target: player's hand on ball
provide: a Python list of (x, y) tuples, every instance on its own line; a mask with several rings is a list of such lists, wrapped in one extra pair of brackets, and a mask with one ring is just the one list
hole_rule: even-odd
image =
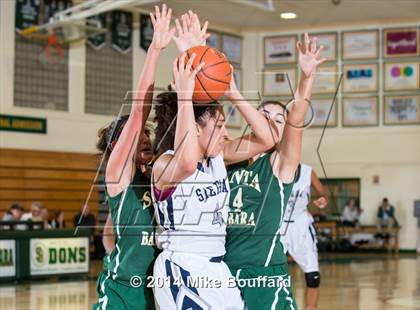
[(232, 65), (230, 65), (231, 69), (231, 78), (229, 86), (225, 93), (225, 96), (229, 99), (234, 98), (239, 92), (238, 88), (237, 87), (236, 83), (234, 79), (234, 73), (233, 75), (234, 69)]
[(172, 10), (167, 8), (164, 3), (162, 7), (162, 12), (160, 12), (159, 6), (155, 6), (155, 15), (152, 13), (150, 13), (151, 21), (153, 25), (154, 31), (151, 47), (152, 46), (157, 49), (162, 49), (166, 47), (169, 43), (173, 37), (175, 33), (175, 28), (170, 29), (169, 25), (170, 25)]
[(175, 59), (173, 66), (173, 73), (174, 81), (171, 85), (173, 90), (177, 91), (178, 99), (191, 100), (195, 85), (195, 78), (197, 74), (205, 64), (202, 62), (197, 66), (193, 70), (192, 65), (197, 54), (193, 53), (185, 65), (186, 52), (179, 59)]
[(174, 41), (178, 49), (179, 53), (182, 53), (189, 49), (189, 48), (203, 44), (208, 37), (211, 35), (207, 33), (208, 22), (206, 21), (202, 28), (199, 20), (197, 15), (190, 10), (189, 12), (181, 16), (181, 22), (176, 18), (175, 22), (177, 30), (177, 36), (174, 36)]
[(304, 38), (304, 45), (299, 41), (296, 45), (298, 51), (299, 57), (299, 65), (302, 71), (306, 77), (309, 77), (315, 73), (318, 66), (325, 62), (327, 58), (321, 58), (320, 55), (324, 47), (322, 45), (317, 49), (317, 39), (315, 36), (311, 41), (307, 33), (305, 33)]
[(326, 198), (325, 197), (321, 197), (313, 201), (313, 202), (315, 205), (317, 207), (321, 209), (322, 209), (326, 207), (328, 203)]

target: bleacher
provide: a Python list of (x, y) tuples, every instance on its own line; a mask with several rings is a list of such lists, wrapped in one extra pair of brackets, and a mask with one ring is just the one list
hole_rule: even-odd
[(66, 227), (74, 227), (73, 218), (81, 209), (85, 202), (87, 202), (93, 215), (98, 218), (99, 198), (98, 187), (93, 185), (97, 169), (97, 157), (93, 154), (87, 154), (63, 152), (31, 151), (12, 149), (0, 149), (0, 214), (3, 215), (13, 202), (19, 202), (28, 213), (32, 202), (39, 201), (48, 209), (50, 217), (56, 211), (63, 210)]

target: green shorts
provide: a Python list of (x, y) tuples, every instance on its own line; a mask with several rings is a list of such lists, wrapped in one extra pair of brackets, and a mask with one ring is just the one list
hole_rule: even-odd
[(155, 310), (155, 303), (152, 288), (147, 288), (144, 284), (146, 279), (142, 279), (143, 286), (137, 287), (133, 287), (129, 285), (126, 285), (112, 279), (108, 274), (105, 260), (104, 262), (104, 270), (98, 277), (96, 285), (96, 289), (98, 296), (98, 302), (92, 306), (92, 310), (100, 310), (104, 309), (109, 310), (131, 309), (148, 310)]
[(275, 309), (279, 310), (284, 309), (296, 310), (298, 308), (292, 292), (291, 280), (286, 263), (281, 265), (264, 267), (256, 267), (241, 269), (231, 269), (232, 274), (236, 279), (237, 284), (248, 310)]

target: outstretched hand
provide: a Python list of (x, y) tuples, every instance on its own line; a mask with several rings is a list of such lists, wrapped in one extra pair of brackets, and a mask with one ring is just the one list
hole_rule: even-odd
[(174, 82), (171, 83), (172, 88), (177, 92), (178, 99), (191, 100), (195, 85), (195, 78), (197, 74), (205, 64), (202, 62), (193, 69), (192, 65), (197, 55), (193, 53), (185, 65), (185, 61), (186, 53), (183, 53), (180, 58), (175, 59), (173, 66), (173, 72)]
[(159, 6), (155, 6), (155, 14), (150, 13), (150, 17), (153, 25), (154, 31), (151, 47), (152, 46), (157, 49), (162, 49), (166, 47), (174, 36), (175, 32), (175, 28), (170, 29), (170, 24), (172, 12), (171, 8), (167, 9), (166, 4), (163, 4), (162, 8), (162, 12), (160, 11)]
[(326, 198), (322, 196), (312, 202), (316, 205), (315, 206), (321, 209), (325, 208), (326, 207), (328, 203)]
[(319, 66), (327, 60), (326, 58), (320, 58), (320, 55), (324, 47), (322, 45), (317, 49), (317, 37), (314, 37), (311, 41), (307, 33), (305, 33), (304, 38), (304, 45), (299, 40), (296, 45), (298, 51), (299, 57), (299, 65), (302, 71), (306, 77), (310, 77), (312, 75), (316, 72), (318, 66)]
[(190, 10), (181, 16), (181, 22), (177, 18), (175, 22), (177, 30), (177, 36), (174, 36), (174, 40), (177, 46), (179, 53), (182, 53), (189, 49), (189, 48), (203, 44), (210, 35), (207, 32), (208, 22), (206, 21), (202, 27), (201, 25), (198, 16)]

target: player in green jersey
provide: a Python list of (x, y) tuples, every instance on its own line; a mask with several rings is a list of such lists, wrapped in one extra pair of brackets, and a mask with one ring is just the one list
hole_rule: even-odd
[[(172, 12), (163, 5), (162, 10), (155, 6), (155, 15), (150, 14), (154, 29), (153, 39), (147, 53), (143, 69), (139, 79), (138, 85), (133, 97), (134, 101), (131, 107), (130, 115), (121, 117), (116, 120), (108, 127), (100, 131), (100, 139), (97, 146), (102, 152), (106, 163), (105, 179), (107, 200), (110, 208), (110, 215), (107, 221), (108, 230), (112, 224), (113, 230), (104, 240), (105, 246), (109, 255), (105, 259), (104, 271), (98, 278), (97, 290), (99, 299), (97, 303), (93, 305), (93, 309), (155, 309), (154, 300), (152, 289), (147, 287), (146, 277), (152, 274), (154, 260), (158, 253), (154, 244), (152, 199), (150, 193), (150, 176), (146, 167), (153, 157), (152, 148), (148, 133), (145, 129), (145, 123), (150, 111), (153, 95), (153, 89), (159, 55), (162, 49), (166, 47), (172, 38), (175, 30), (169, 28)], [(113, 237), (115, 242), (113, 247)]]
[[(104, 259), (104, 270), (100, 275), (97, 282), (97, 289), (99, 300), (93, 309), (130, 309), (134, 307), (141, 309), (154, 309), (154, 299), (152, 290), (144, 285), (147, 281), (147, 276), (151, 274), (154, 260), (159, 253), (154, 243), (153, 226), (153, 211), (150, 190), (150, 177), (145, 170), (145, 165), (151, 158), (151, 146), (146, 132), (141, 138), (137, 150), (142, 153), (136, 156), (136, 171), (132, 182), (124, 191), (111, 198), (107, 192), (110, 211), (104, 231), (104, 244), (107, 254)], [(120, 123), (124, 122), (125, 116)]]
[(305, 116), (310, 103), (310, 96), (315, 73), (318, 66), (326, 60), (320, 57), (322, 46), (317, 50), (316, 38), (310, 40), (306, 33), (304, 45), (298, 42), (299, 62), (302, 72), (299, 86), (289, 107), (275, 101), (264, 102), (259, 110), (275, 123), (281, 139), (274, 149), (264, 154), (259, 155), (243, 163), (228, 167), (228, 175), (231, 189), (230, 198), (225, 260), (234, 275), (248, 309), (298, 309), (292, 294), (291, 282), (287, 267), (287, 259), (283, 251), (280, 241), (280, 226), (287, 203), (292, 190), (295, 173), (300, 161), (302, 136)]

